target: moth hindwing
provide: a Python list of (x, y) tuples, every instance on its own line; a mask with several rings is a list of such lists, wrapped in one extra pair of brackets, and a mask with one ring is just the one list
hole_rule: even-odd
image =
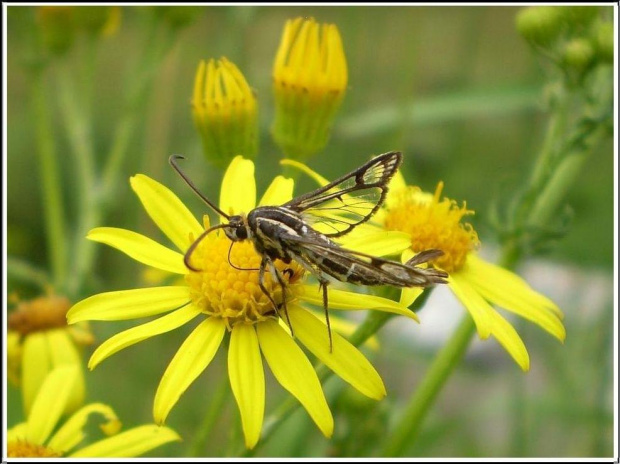
[[(323, 302), (331, 352), (332, 340), (328, 309), (328, 288), (329, 278), (360, 285), (390, 285), (399, 287), (426, 286), (437, 283), (445, 283), (446, 273), (432, 268), (416, 267), (442, 255), (441, 250), (426, 250), (405, 264), (346, 249), (333, 242), (332, 238), (340, 237), (350, 232), (357, 226), (369, 220), (383, 204), (388, 190), (388, 184), (402, 162), (402, 155), (398, 152), (389, 152), (376, 157), (349, 173), (315, 190), (297, 197), (282, 205), (256, 207), (245, 215), (227, 215), (203, 195), (177, 165), (177, 160), (184, 158), (176, 154), (170, 157), (170, 164), (201, 199), (229, 222), (208, 228), (189, 247), (184, 256), (185, 264), (190, 270), (200, 272), (191, 263), (190, 259), (193, 252), (206, 235), (216, 229), (222, 229), (231, 242), (231, 248), (236, 241), (250, 240), (261, 259), (259, 268), (243, 269), (231, 264), (229, 248), (229, 264), (239, 270), (259, 271), (258, 285), (271, 303), (276, 314), (283, 312), (293, 335), (286, 304), (286, 284), (283, 275), (274, 264), (277, 259), (287, 263), (296, 262), (317, 278), (323, 293)], [(282, 301), (277, 303), (265, 286), (265, 274), (267, 269), (282, 289)]]

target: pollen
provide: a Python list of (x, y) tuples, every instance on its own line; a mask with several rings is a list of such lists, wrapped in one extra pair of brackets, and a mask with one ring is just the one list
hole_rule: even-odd
[[(194, 251), (190, 259), (191, 265), (200, 271), (190, 271), (185, 278), (190, 290), (190, 294), (193, 304), (210, 316), (223, 318), (229, 328), (238, 323), (254, 324), (278, 316), (273, 304), (259, 286), (259, 269), (261, 258), (250, 241), (232, 242), (223, 234), (213, 233), (205, 238)], [(285, 284), (287, 304), (295, 300), (295, 288), (303, 275), (303, 268), (294, 262), (287, 264), (277, 259), (275, 264)], [(264, 286), (278, 309), (282, 309), (282, 288), (266, 267), (264, 278)]]
[(473, 210), (467, 210), (465, 202), (461, 207), (453, 200), (446, 198), (440, 199), (443, 188), (443, 182), (439, 182), (434, 194), (423, 193), (418, 187), (409, 186), (393, 193), (384, 222), (384, 227), (388, 230), (395, 230), (408, 233), (411, 237), (411, 248), (415, 253), (430, 249), (441, 249), (445, 254), (431, 262), (438, 267), (449, 272), (457, 271), (464, 265), (467, 254), (477, 248), (480, 243), (476, 232), (469, 223), (462, 223), (461, 219), (465, 216), (474, 214)]
[(30, 443), (23, 440), (15, 440), (7, 443), (7, 451), (8, 457), (61, 457), (61, 454), (47, 447)]
[(66, 297), (55, 295), (48, 295), (27, 301), (23, 301), (18, 304), (16, 310), (11, 313), (8, 317), (8, 329), (20, 333), (23, 337), (33, 332), (48, 330), (67, 326), (66, 314), (71, 306), (70, 302)]

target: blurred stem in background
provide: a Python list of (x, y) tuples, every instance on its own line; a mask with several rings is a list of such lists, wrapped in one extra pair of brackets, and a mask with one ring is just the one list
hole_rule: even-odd
[(30, 78), (31, 84), (31, 100), (36, 128), (36, 134), (39, 152), (39, 163), (47, 242), (53, 285), (60, 288), (67, 277), (67, 239), (65, 223), (65, 219), (57, 154), (48, 99), (45, 87), (44, 68), (31, 68)]
[[(522, 10), (518, 18), (518, 28), (525, 38), (544, 49), (544, 56), (551, 54), (554, 64), (559, 67), (559, 77), (552, 77), (549, 86), (552, 93), (550, 122), (542, 149), (535, 163), (532, 176), (525, 189), (513, 202), (509, 217), (499, 220), (499, 214), (495, 212), (495, 223), (503, 239), (501, 266), (513, 269), (522, 256), (544, 249), (550, 240), (565, 233), (565, 227), (556, 223), (564, 218), (558, 216), (569, 189), (577, 180), (589, 156), (602, 139), (612, 134), (613, 122), (613, 80), (612, 69), (608, 62), (608, 51), (595, 54), (592, 46), (592, 55), (581, 47), (574, 51), (575, 35), (595, 38), (600, 42), (600, 29), (607, 30), (595, 7), (583, 8), (530, 7)], [(402, 417), (384, 448), (384, 456), (400, 456), (415, 443), (423, 420), (449, 377), (462, 358), (475, 332), (475, 324), (467, 315), (448, 343), (438, 354), (408, 404)], [(514, 382), (515, 413), (512, 455), (524, 454), (527, 444), (524, 434), (524, 417), (522, 407), (524, 382)]]

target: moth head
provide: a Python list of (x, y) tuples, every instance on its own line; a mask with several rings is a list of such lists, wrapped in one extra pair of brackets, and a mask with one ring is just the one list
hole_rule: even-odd
[(226, 235), (230, 240), (235, 241), (240, 241), (245, 240), (250, 236), (250, 232), (247, 220), (244, 216), (240, 215), (233, 215), (235, 216), (230, 216), (228, 226), (224, 230)]

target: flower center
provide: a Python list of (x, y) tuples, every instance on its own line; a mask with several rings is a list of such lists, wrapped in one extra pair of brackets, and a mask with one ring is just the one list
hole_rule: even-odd
[(444, 183), (440, 181), (434, 195), (424, 193), (417, 187), (409, 186), (393, 193), (393, 198), (389, 203), (388, 209), (384, 222), (384, 227), (389, 230), (397, 230), (411, 234), (411, 247), (414, 252), (420, 252), (427, 249), (439, 249), (443, 251), (444, 255), (432, 261), (436, 266), (449, 272), (456, 271), (462, 267), (468, 253), (478, 247), (480, 243), (476, 232), (469, 223), (462, 224), (460, 221), (464, 216), (474, 214), (473, 210), (467, 210), (465, 202), (460, 208), (455, 201), (446, 198), (439, 200)]
[(18, 332), (23, 336), (27, 335), (32, 332), (41, 331), (67, 326), (66, 314), (71, 306), (70, 302), (66, 297), (54, 295), (40, 297), (29, 301), (24, 301), (19, 303), (16, 310), (11, 313), (8, 317), (8, 329), (14, 331)]
[[(261, 258), (250, 241), (232, 242), (223, 234), (218, 232), (207, 235), (194, 251), (190, 259), (192, 266), (201, 270), (198, 272), (190, 271), (185, 278), (190, 290), (191, 301), (207, 315), (224, 318), (229, 328), (238, 323), (256, 323), (277, 315), (269, 298), (259, 287), (259, 269)], [(288, 264), (278, 260), (274, 264), (281, 274), (287, 290), (287, 304), (295, 299), (295, 284), (299, 282), (304, 273), (302, 268), (295, 262)], [(282, 290), (278, 282), (274, 281), (267, 267), (264, 277), (264, 286), (273, 300), (279, 308), (282, 303)]]
[(8, 457), (61, 457), (62, 455), (45, 446), (33, 444), (22, 440), (15, 440), (7, 443), (7, 451)]

